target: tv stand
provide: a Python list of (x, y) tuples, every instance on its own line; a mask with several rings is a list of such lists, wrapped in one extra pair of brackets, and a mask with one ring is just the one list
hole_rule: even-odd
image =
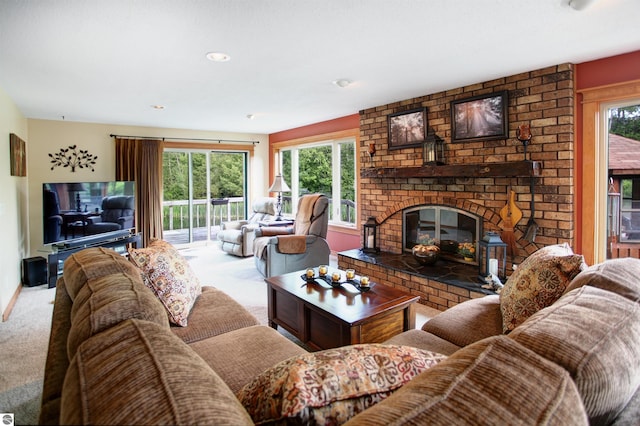
[(64, 245), (54, 246), (55, 252), (48, 254), (48, 288), (54, 288), (58, 277), (59, 267), (59, 262), (63, 261), (73, 254), (86, 248), (95, 247), (102, 247), (115, 249), (117, 251), (118, 248), (126, 248), (126, 245), (131, 245), (135, 248), (141, 245), (141, 233), (133, 234), (127, 232), (114, 235), (94, 236), (74, 241), (73, 245)]

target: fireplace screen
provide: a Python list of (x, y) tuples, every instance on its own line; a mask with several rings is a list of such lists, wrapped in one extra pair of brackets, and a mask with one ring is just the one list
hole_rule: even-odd
[(480, 232), (481, 221), (479, 217), (463, 210), (447, 207), (430, 205), (410, 208), (403, 211), (403, 250), (409, 252), (415, 244), (431, 244), (439, 241), (442, 255), (449, 253), (456, 255), (458, 243), (467, 242), (477, 243)]

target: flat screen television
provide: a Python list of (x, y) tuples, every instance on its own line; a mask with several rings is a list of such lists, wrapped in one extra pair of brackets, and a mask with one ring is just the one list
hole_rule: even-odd
[(135, 229), (134, 217), (135, 207), (135, 181), (113, 181), (109, 182), (43, 183), (43, 239), (45, 245), (52, 244), (64, 246), (72, 246), (76, 242), (128, 235)]

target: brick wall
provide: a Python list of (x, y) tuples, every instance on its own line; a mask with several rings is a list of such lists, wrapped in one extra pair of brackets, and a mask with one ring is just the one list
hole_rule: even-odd
[[(428, 107), (428, 128), (445, 140), (445, 164), (474, 164), (506, 162), (523, 160), (523, 146), (516, 138), (516, 130), (520, 124), (529, 124), (533, 137), (527, 149), (528, 159), (542, 162), (542, 177), (536, 178), (535, 197), (536, 221), (540, 227), (534, 245), (523, 239), (530, 213), (530, 196), (529, 177), (509, 178), (475, 178), (467, 177), (445, 178), (362, 178), (360, 187), (362, 222), (370, 216), (376, 217), (380, 226), (382, 250), (400, 254), (402, 244), (401, 209), (429, 201), (474, 211), (484, 217), (484, 230), (501, 230), (499, 211), (507, 203), (507, 190), (510, 185), (517, 193), (516, 201), (524, 216), (515, 229), (518, 251), (513, 263), (517, 263), (541, 246), (563, 242), (573, 243), (574, 233), (573, 206), (573, 153), (574, 79), (573, 64), (563, 64), (554, 66), (364, 110), (360, 112), (360, 154), (363, 158), (362, 167), (369, 167), (367, 148), (369, 143), (375, 143), (377, 151), (374, 159), (376, 167), (406, 167), (422, 165), (422, 147), (387, 150), (387, 115), (419, 107)], [(505, 140), (497, 140), (451, 143), (451, 124), (450, 101), (496, 92), (507, 89), (509, 97), (508, 113), (509, 137)]]

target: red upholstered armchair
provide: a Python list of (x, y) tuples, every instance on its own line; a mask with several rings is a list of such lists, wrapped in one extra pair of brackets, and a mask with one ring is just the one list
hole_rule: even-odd
[(306, 194), (299, 199), (294, 225), (286, 228), (259, 228), (255, 230), (254, 251), (254, 260), (257, 268), (265, 277), (269, 277), (329, 263), (330, 248), (326, 240), (328, 225), (328, 198), (320, 194)]

